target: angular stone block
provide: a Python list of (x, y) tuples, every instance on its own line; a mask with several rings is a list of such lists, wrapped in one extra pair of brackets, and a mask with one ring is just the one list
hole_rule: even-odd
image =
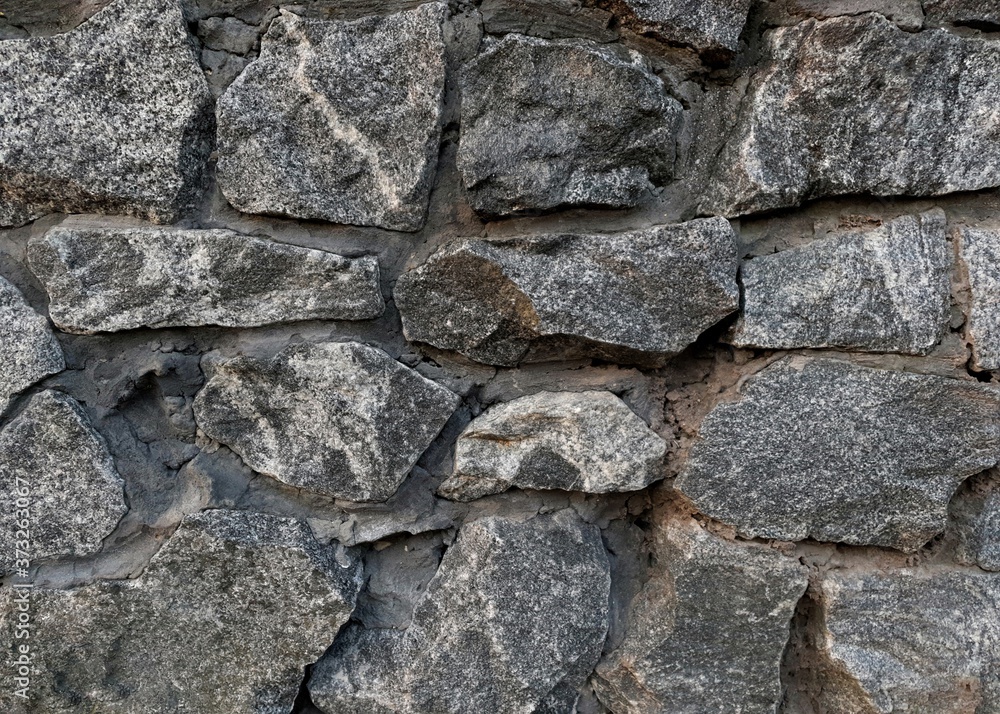
[(992, 370), (1000, 368), (1000, 229), (963, 228), (958, 231), (960, 256), (968, 277), (971, 299), (966, 330), (971, 342), (975, 364), (980, 370)]
[(48, 321), (32, 309), (18, 289), (0, 276), (0, 365), (4, 366), (0, 372), (0, 416), (7, 409), (13, 397), (23, 390), (45, 377), (62, 371), (65, 367), (63, 353), (51, 330)]
[(665, 39), (690, 45), (699, 50), (712, 52), (725, 51), (732, 53), (737, 49), (739, 37), (746, 22), (752, 0), (622, 0), (631, 17), (624, 18), (628, 24), (635, 24), (640, 31), (652, 32)]
[(923, 8), (927, 22), (948, 23), (961, 25), (984, 26), (988, 29), (992, 26), (1000, 26), (1000, 6), (993, 0), (923, 0)]

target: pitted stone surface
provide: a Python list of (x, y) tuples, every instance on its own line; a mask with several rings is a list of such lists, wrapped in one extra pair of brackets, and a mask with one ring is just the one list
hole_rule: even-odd
[(262, 41), (260, 57), (247, 67), (219, 100), (219, 185), (231, 205), (242, 211), (415, 231), (423, 225), (440, 143), (445, 70), (443, 29), (447, 8), (443, 3), (429, 3), (411, 11), (348, 22), (311, 20), (284, 11), (271, 24)]
[(212, 140), (211, 96), (191, 46), (179, 8), (174, 0), (117, 0), (72, 32), (57, 37), (0, 41), (0, 226), (21, 225), (52, 211), (125, 213), (169, 223), (194, 204)]
[(946, 217), (940, 209), (915, 216), (903, 216), (873, 230), (837, 235), (774, 254), (752, 259), (741, 267), (744, 309), (730, 341), (736, 346), (776, 349), (835, 347), (864, 351), (926, 354), (940, 339), (948, 327), (952, 250), (945, 233)]
[(1000, 368), (1000, 229), (963, 228), (958, 231), (960, 256), (967, 274), (971, 296), (971, 304), (968, 315), (967, 332), (972, 344), (973, 356), (977, 367), (982, 370), (992, 370)]
[(655, 531), (657, 561), (651, 578), (634, 601), (624, 642), (599, 663), (595, 686), (600, 697), (612, 711), (633, 714), (700, 714), (740, 712), (747, 714), (773, 714), (782, 697), (780, 666), (789, 635), (791, 618), (807, 583), (807, 570), (798, 561), (763, 546), (728, 541), (709, 533), (692, 520), (659, 524)]
[(222, 230), (111, 229), (107, 230), (57, 228), (29, 244), (31, 267), (50, 293), (49, 315), (63, 331), (90, 333), (149, 327), (217, 325), (233, 327), (247, 327), (294, 320), (333, 319), (356, 320), (376, 318), (383, 312), (377, 257), (367, 256), (353, 260), (322, 251), (301, 248)]
[(557, 489), (595, 493), (638, 490), (663, 477), (663, 461), (667, 444), (619, 398), (610, 392), (588, 391), (584, 392), (545, 392), (519, 398), (492, 408), (472, 422), (457, 439), (454, 474), (440, 486), (439, 493), (449, 498), (466, 501), (501, 492), (513, 487), (524, 489)]
[(32, 309), (18, 289), (0, 276), (0, 377), (0, 416), (6, 410), (15, 395), (45, 377), (62, 371), (65, 365), (62, 351), (52, 332), (47, 320)]
[[(214, 510), (187, 517), (138, 579), (101, 581), (72, 590), (35, 590), (32, 595), (32, 649), (37, 669), (32, 681), (32, 711), (125, 714), (177, 711), (198, 713), (283, 714), (291, 711), (306, 667), (320, 656), (351, 613), (361, 581), (361, 564), (333, 548), (318, 545), (304, 522), (261, 514)], [(10, 696), (8, 687), (0, 698)]]
[(542, 211), (569, 205), (636, 206), (651, 189), (668, 181), (673, 175), (676, 136), (682, 111), (680, 103), (666, 94), (663, 83), (646, 65), (641, 55), (582, 40), (544, 40), (511, 33), (488, 47), (465, 68), (462, 78), (462, 115), (458, 165), (474, 209), (489, 216)]
[(297, 487), (351, 501), (384, 501), (392, 495), (455, 410), (460, 398), (449, 390), (425, 378), (376, 349), (356, 342), (304, 343), (287, 347), (269, 361), (242, 356), (219, 365), (195, 400), (194, 411), (198, 426), (210, 437), (227, 445), (255, 470)]
[(99, 550), (103, 541), (115, 528), (127, 510), (122, 480), (102, 438), (93, 428), (79, 404), (70, 397), (54, 391), (45, 391), (33, 396), (25, 408), (0, 433), (0, 574), (11, 571), (15, 563), (15, 541), (24, 539), (14, 535), (20, 530), (28, 530), (29, 560), (33, 563), (56, 557), (75, 557), (91, 555)]
[(656, 360), (682, 351), (705, 330), (738, 308), (737, 260), (734, 232), (726, 220), (715, 218), (610, 235), (544, 235), (458, 243), (442, 248), (421, 266), (399, 277), (394, 295), (407, 339), (458, 351), (475, 360), (489, 364), (512, 365), (524, 359), (550, 358), (551, 353), (575, 352), (624, 361)]
[(752, 0), (623, 0), (623, 4), (628, 8), (641, 30), (651, 31), (668, 40), (688, 44), (700, 50), (725, 50), (732, 52), (737, 49), (739, 37), (746, 22)]
[(736, 527), (743, 535), (788, 540), (811, 539), (916, 550), (944, 528), (948, 501), (963, 480), (994, 465), (1000, 456), (999, 392), (994, 387), (953, 379), (862, 367), (834, 360), (785, 358), (748, 380), (740, 401), (717, 406), (702, 423), (697, 441), (675, 485), (705, 514)]
[(923, 0), (923, 7), (925, 15), (927, 21), (931, 22), (978, 26), (995, 26), (1000, 25), (1000, 6), (993, 0)]
[(580, 522), (572, 510), (538, 517), (524, 523), (505, 517), (484, 518), (464, 525), (415, 609), (407, 630), (348, 628), (314, 670), (308, 686), (314, 703), (327, 714), (424, 714), (431, 711), (463, 714), (532, 712), (544, 702), (563, 706), (552, 711), (572, 711), (575, 697), (567, 695), (581, 685), (599, 658), (608, 625), (609, 566), (598, 528)]
[(881, 16), (874, 14), (807, 21), (765, 34), (766, 61), (753, 74), (735, 134), (720, 156), (704, 207), (705, 212), (735, 215), (793, 206), (812, 198), (845, 194), (904, 195), (935, 195), (1000, 186), (1000, 123), (995, 116), (995, 98), (1000, 92), (1000, 46), (996, 42), (934, 30), (906, 33)]

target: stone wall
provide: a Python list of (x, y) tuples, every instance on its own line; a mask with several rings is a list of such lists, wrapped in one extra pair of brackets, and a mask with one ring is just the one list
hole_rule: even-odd
[(486, 0), (447, 3), (412, 0), (235, 0), (0, 0), (0, 639), (4, 647), (0, 712), (39, 714), (731, 714), (996, 714), (1000, 707), (1000, 248), (1000, 7), (991, 0)]

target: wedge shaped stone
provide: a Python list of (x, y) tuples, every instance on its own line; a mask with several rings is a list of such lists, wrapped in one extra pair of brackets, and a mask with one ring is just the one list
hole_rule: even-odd
[(701, 51), (726, 51), (730, 54), (737, 49), (739, 37), (746, 22), (752, 0), (624, 0), (623, 4), (628, 13), (623, 19), (630, 24), (639, 25), (636, 29), (651, 31), (665, 39), (690, 45)]
[(65, 365), (62, 350), (54, 336), (47, 320), (32, 309), (19, 290), (0, 276), (0, 379), (0, 415), (6, 410), (15, 395), (45, 377), (62, 371)]
[(968, 278), (971, 297), (971, 303), (968, 316), (967, 331), (972, 345), (974, 361), (979, 369), (992, 370), (1000, 368), (1000, 229), (972, 228), (963, 228), (958, 231), (961, 259)]

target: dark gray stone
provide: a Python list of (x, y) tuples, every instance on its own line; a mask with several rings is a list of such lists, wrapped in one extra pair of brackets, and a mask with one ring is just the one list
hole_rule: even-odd
[(999, 391), (975, 382), (855, 366), (845, 362), (823, 359), (786, 358), (749, 379), (739, 402), (718, 405), (702, 423), (698, 439), (675, 485), (705, 514), (735, 526), (743, 535), (788, 540), (812, 539), (916, 550), (944, 528), (948, 501), (965, 478), (994, 466), (1000, 456)]
[(306, 19), (283, 10), (263, 37), (259, 59), (250, 64), (219, 100), (219, 185), (228, 200), (237, 210), (414, 231), (424, 224), (439, 149), (445, 65), (442, 24), (448, 11), (444, 3), (429, 3), (411, 11), (345, 23)]
[(258, 40), (259, 31), (256, 26), (245, 23), (234, 17), (211, 17), (197, 22), (197, 35), (205, 47), (214, 50), (224, 51), (238, 55), (245, 55), (253, 50)]
[(651, 71), (639, 53), (620, 51), (585, 40), (544, 40), (510, 33), (492, 44), (466, 66), (462, 78), (462, 117), (458, 164), (473, 207), (487, 216), (542, 211), (568, 205), (635, 206), (655, 187), (672, 178), (675, 156), (675, 141), (682, 111), (680, 104), (665, 93), (663, 82)]
[(633, 601), (625, 641), (599, 663), (594, 683), (599, 696), (612, 711), (633, 714), (730, 714), (773, 714), (782, 696), (780, 665), (789, 636), (791, 618), (807, 584), (806, 569), (796, 560), (759, 545), (728, 541), (711, 534), (691, 519), (660, 524), (655, 531), (657, 561), (651, 579)]
[(394, 295), (407, 338), (460, 352), (480, 362), (503, 365), (576, 353), (623, 361), (656, 361), (680, 352), (705, 330), (738, 308), (738, 290), (735, 280), (738, 261), (733, 230), (724, 219), (707, 219), (610, 235), (543, 235), (456, 243), (438, 250), (426, 263), (398, 278)]
[(416, 606), (409, 627), (404, 630), (348, 628), (314, 670), (308, 686), (314, 703), (328, 714), (464, 714), (531, 712), (547, 698), (560, 697), (582, 684), (600, 656), (608, 625), (609, 566), (598, 528), (580, 522), (572, 510), (539, 517), (523, 522), (497, 516), (466, 523)]
[(169, 223), (194, 205), (212, 140), (211, 95), (196, 59), (175, 0), (117, 0), (72, 32), (57, 37), (0, 41), (0, 226), (21, 225), (51, 211), (125, 213)]
[(628, 13), (624, 18), (627, 24), (631, 24), (641, 31), (651, 32), (667, 40), (686, 44), (703, 51), (735, 51), (751, 5), (751, 0), (621, 0)]
[(305, 343), (289, 346), (268, 361), (242, 356), (218, 366), (194, 402), (194, 414), (201, 431), (228, 446), (255, 470), (297, 487), (351, 501), (385, 501), (394, 493), (432, 440), (436, 437), (458, 405), (460, 397), (392, 359), (382, 351), (356, 342)]
[(52, 332), (47, 320), (32, 309), (18, 289), (0, 276), (0, 365), (4, 366), (0, 372), (0, 416), (8, 407), (15, 395), (45, 377), (62, 371), (65, 365), (62, 351)]
[(1000, 123), (990, 120), (1000, 88), (1000, 44), (934, 29), (917, 33), (905, 32), (879, 14), (821, 20), (811, 20), (765, 33), (765, 61), (754, 70), (733, 137), (720, 155), (702, 208), (705, 212), (737, 215), (797, 205), (807, 199), (845, 194), (904, 195), (935, 195), (1000, 186)]
[(153, 327), (215, 325), (245, 327), (299, 320), (360, 320), (376, 318), (385, 310), (379, 286), (378, 259), (373, 255), (350, 260), (335, 254), (297, 247), (222, 230), (171, 230), (138, 228), (94, 229), (57, 227), (28, 245), (31, 267), (50, 293), (49, 315), (61, 329), (79, 334)]
[(923, 0), (923, 7), (925, 15), (927, 21), (933, 23), (948, 23), (961, 25), (984, 26), (988, 29), (1000, 25), (1000, 7), (995, 0)]
[(493, 34), (503, 34), (511, 32), (549, 39), (560, 38), (577, 38), (590, 39), (600, 42), (608, 42), (616, 40), (619, 34), (611, 25), (614, 18), (611, 12), (595, 7), (585, 6), (581, 0), (483, 0), (479, 7), (484, 31)]
[(501, 492), (513, 487), (524, 489), (556, 489), (594, 493), (639, 490), (664, 476), (663, 461), (668, 445), (616, 395), (605, 391), (545, 392), (516, 399), (494, 407), (472, 421), (458, 438), (453, 475), (440, 486), (439, 493), (449, 498), (466, 501)]
[(926, 354), (941, 338), (948, 327), (952, 249), (945, 234), (946, 218), (943, 211), (937, 210), (916, 216), (903, 216), (873, 230), (837, 235), (771, 255), (754, 258), (742, 265), (743, 303), (742, 316), (729, 341), (736, 346), (778, 349), (837, 347), (863, 351)]
[(1000, 368), (1000, 230), (964, 227), (958, 230), (960, 256), (968, 278), (971, 298), (966, 329), (972, 347), (974, 362), (980, 370), (994, 370)]

